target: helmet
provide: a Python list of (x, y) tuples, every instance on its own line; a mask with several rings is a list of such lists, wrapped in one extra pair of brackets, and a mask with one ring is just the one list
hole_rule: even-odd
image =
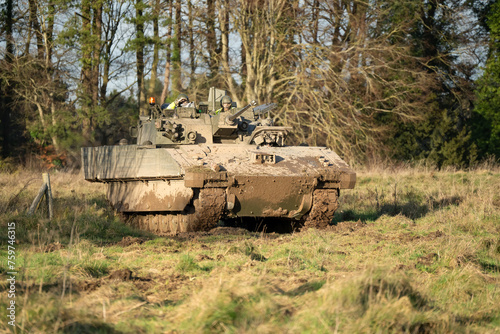
[(223, 104), (226, 103), (232, 103), (232, 99), (228, 96), (227, 95), (223, 96), (220, 102), (221, 107), (223, 107)]
[(189, 99), (187, 95), (185, 94), (179, 94), (176, 100), (176, 103), (180, 103), (178, 102), (184, 99), (187, 101), (185, 102), (189, 102)]

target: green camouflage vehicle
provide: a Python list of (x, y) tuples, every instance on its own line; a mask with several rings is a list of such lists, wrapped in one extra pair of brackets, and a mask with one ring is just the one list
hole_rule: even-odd
[(82, 148), (83, 168), (85, 179), (91, 182), (103, 182), (107, 184), (107, 199), (117, 211), (131, 217), (131, 221), (140, 228), (161, 235), (183, 232), (208, 230), (216, 226), (220, 219), (242, 217), (276, 217), (281, 222), (293, 222), (306, 227), (324, 228), (329, 225), (337, 208), (340, 189), (351, 189), (355, 187), (356, 174), (336, 153), (324, 147), (286, 146), (286, 139), (292, 128), (274, 125), (269, 113), (277, 105), (267, 104), (257, 106), (253, 103), (231, 112), (214, 113), (220, 106), (220, 100), (226, 95), (226, 91), (210, 88), (208, 101), (193, 107), (164, 110), (152, 103), (150, 116), (141, 116), (137, 128), (131, 129), (132, 136), (137, 138), (137, 144)]

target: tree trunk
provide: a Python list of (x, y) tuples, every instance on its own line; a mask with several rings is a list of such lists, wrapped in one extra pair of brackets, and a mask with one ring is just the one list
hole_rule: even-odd
[[(57, 126), (57, 120), (55, 102), (54, 95), (53, 93), (49, 95), (50, 101), (50, 106), (51, 116), (52, 126)], [(52, 143), (57, 154), (61, 151), (61, 150), (57, 136), (53, 133), (51, 136)]]
[[(10, 149), (11, 143), (10, 144), (11, 128), (11, 102), (12, 90), (10, 86), (7, 86), (2, 89), (3, 93), (1, 97), (2, 101), (0, 106), (2, 134), (1, 132), (2, 147), (1, 148), (3, 157), (7, 157), (11, 153)], [(14, 46), (13, 35), (13, 0), (6, 0), (5, 20), (5, 26), (6, 48), (5, 61), (9, 69), (13, 61)]]
[(189, 44), (190, 66), (190, 72), (191, 78), (195, 78), (196, 64), (196, 60), (194, 37), (194, 17), (192, 1), (188, 0), (188, 7), (189, 15), (188, 13), (189, 35)]
[(111, 50), (112, 44), (110, 41), (106, 41), (105, 52), (105, 53), (103, 57), (103, 66), (100, 91), (99, 97), (100, 99), (100, 103), (103, 107), (106, 105), (107, 101), (107, 88), (109, 81), (110, 68), (111, 64), (110, 62), (111, 54)]
[(56, 10), (54, 3), (54, 2), (51, 1), (48, 6), (49, 6), (49, 14), (47, 20), (46, 45), (45, 44), (46, 61), (47, 69), (52, 68), (52, 64), (53, 42), (53, 35), (55, 18)]
[(82, 124), (82, 134), (86, 145), (91, 144), (93, 125), (91, 111), (93, 107), (92, 102), (92, 53), (93, 45), (90, 44), (92, 31), (91, 28), (91, 19), (92, 15), (91, 8), (91, 0), (82, 0), (81, 6), (82, 16), (82, 30), (81, 32), (82, 38), (81, 44), (82, 52), (81, 86), (82, 114), (83, 117)]
[(143, 8), (142, 10), (143, 4), (142, 0), (136, 0), (136, 63), (136, 71), (138, 88), (137, 99), (138, 107), (141, 115), (146, 115), (147, 110), (145, 104), (146, 103), (145, 99), (144, 70), (144, 50), (145, 46), (144, 37)]
[(235, 83), (233, 79), (232, 74), (229, 63), (229, 8), (226, 3), (221, 3), (219, 0), (218, 4), (219, 12), (218, 14), (221, 31), (221, 56), (222, 64), (224, 72), (224, 79), (229, 90), (232, 98), (238, 105), (241, 105), (241, 101), (236, 91)]
[[(45, 69), (47, 78), (47, 82), (53, 82), (53, 66), (52, 62), (53, 44), (53, 34), (56, 11), (55, 6), (53, 2), (49, 3), (49, 8), (47, 20), (47, 30), (45, 33)], [(60, 88), (56, 85), (54, 88), (56, 92), (53, 90), (49, 92), (47, 97), (51, 115), (52, 126), (55, 127), (57, 126), (56, 104), (56, 100), (57, 90)], [(61, 150), (57, 136), (53, 131), (51, 137), (52, 143), (56, 152), (58, 154)]]
[(209, 57), (208, 58), (208, 63), (210, 78), (215, 78), (217, 74), (217, 55), (218, 57), (217, 46), (216, 34), (215, 19), (216, 16), (215, 11), (214, 0), (207, 0), (207, 8), (206, 27), (207, 25), (206, 38)]
[[(172, 36), (172, 20), (170, 20), (168, 24), (168, 30), (166, 38), (166, 58), (164, 78), (164, 82), (161, 97), (161, 103), (165, 103), (165, 100), (168, 94), (168, 92), (170, 81), (171, 54)], [(169, 0), (169, 17), (172, 18), (173, 11), (172, 0)]]
[(151, 71), (151, 75), (149, 83), (148, 92), (148, 97), (153, 96), (155, 92), (156, 83), (157, 79), (158, 68), (159, 58), (159, 53), (160, 43), (159, 30), (160, 0), (155, 0), (154, 2), (152, 19), (153, 27), (153, 44), (154, 42), (153, 57)]
[(92, 73), (91, 77), (92, 93), (92, 106), (96, 108), (99, 104), (99, 82), (100, 66), (101, 44), (102, 22), (102, 2), (98, 1), (93, 4), (93, 26), (92, 33), (94, 41), (93, 48), (93, 53), (92, 58), (93, 58), (91, 71)]
[[(30, 26), (29, 35), (31, 39), (31, 32), (34, 31), (36, 37), (37, 51), (37, 58), (42, 60), (44, 55), (43, 44), (43, 37), (41, 31), (40, 26), (37, 15), (37, 7), (36, 0), (29, 0), (29, 28)], [(29, 39), (27, 48), (26, 53), (27, 55), (29, 52)]]
[(110, 12), (104, 10), (103, 15), (102, 41), (101, 39), (102, 47), (101, 57), (102, 67), (100, 93), (100, 102), (101, 106), (106, 107), (119, 93), (115, 94), (109, 100), (107, 97), (107, 87), (111, 78), (110, 77), (111, 66), (114, 59), (113, 50), (115, 48), (117, 33), (122, 24), (121, 22), (125, 20), (125, 16), (122, 12), (122, 7), (124, 4), (111, 0), (106, 0), (103, 5), (105, 9), (109, 8)]
[(171, 61), (172, 61), (172, 69), (173, 73), (172, 82), (172, 90), (175, 94), (182, 90), (181, 79), (181, 41), (182, 33), (181, 29), (182, 25), (181, 18), (181, 4), (182, 0), (176, 0), (175, 5), (175, 23), (173, 44), (174, 44)]
[(313, 38), (312, 43), (316, 45), (318, 44), (319, 24), (319, 5), (320, 5), (318, 0), (314, 0), (313, 3), (312, 13), (313, 17), (312, 18), (313, 22), (312, 27), (312, 36)]

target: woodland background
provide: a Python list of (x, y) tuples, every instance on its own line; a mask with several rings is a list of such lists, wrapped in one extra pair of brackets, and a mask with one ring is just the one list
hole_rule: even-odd
[(294, 144), (327, 145), (352, 164), (363, 165), (384, 162), (423, 162), (439, 168), (447, 166), (466, 168), (488, 159), (498, 161), (500, 155), (500, 1), (434, 0), (381, 1), (377, 0), (150, 0), (5, 0), (1, 2), (0, 39), (0, 167), (5, 170), (16, 164), (30, 165), (41, 161), (49, 166), (78, 167), (80, 146), (112, 145), (128, 135), (128, 129), (147, 108), (146, 97), (154, 96), (161, 101), (173, 101), (179, 92), (187, 92), (192, 101), (204, 101), (211, 85), (225, 89), (240, 106), (253, 99), (260, 103), (277, 102), (280, 106), (275, 116), (279, 123), (295, 126)]

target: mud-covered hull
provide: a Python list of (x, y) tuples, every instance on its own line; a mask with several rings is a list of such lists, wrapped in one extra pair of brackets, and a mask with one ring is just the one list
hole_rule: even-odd
[[(167, 215), (163, 220), (170, 221), (171, 230), (192, 230), (191, 221), (195, 210), (208, 210), (204, 207), (196, 208), (198, 198), (211, 189), (218, 189), (217, 194), (221, 209), (210, 219), (215, 220), (225, 217), (278, 217), (299, 220), (318, 220), (322, 213), (328, 211), (326, 220), (330, 219), (337, 207), (337, 197), (340, 189), (349, 189), (355, 187), (356, 175), (335, 152), (325, 148), (315, 147), (261, 147), (254, 145), (214, 144), (199, 144), (164, 148), (142, 147), (135, 145), (83, 148), (82, 152), (85, 180), (108, 183), (108, 199), (117, 211), (151, 217)], [(161, 226), (161, 222), (153, 223), (154, 219), (148, 218), (144, 224), (154, 226), (148, 230), (169, 231)], [(196, 212), (197, 219), (203, 216), (202, 212)], [(172, 220), (169, 215), (178, 217)], [(329, 202), (336, 204), (328, 206)]]

